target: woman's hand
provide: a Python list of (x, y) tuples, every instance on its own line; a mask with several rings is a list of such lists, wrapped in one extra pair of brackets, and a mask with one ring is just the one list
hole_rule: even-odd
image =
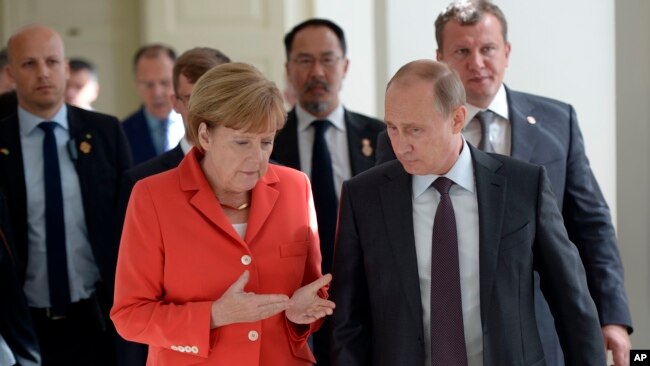
[(249, 272), (246, 270), (228, 289), (221, 297), (212, 304), (211, 313), (211, 328), (237, 323), (252, 322), (267, 318), (277, 314), (285, 310), (289, 307), (290, 303), (288, 296), (281, 294), (276, 294), (258, 295), (253, 293), (245, 292), (244, 289), (249, 279)]
[(335, 307), (334, 302), (318, 297), (318, 290), (331, 282), (332, 274), (327, 274), (309, 284), (302, 287), (295, 291), (291, 299), (291, 306), (285, 310), (286, 317), (292, 322), (298, 324), (309, 324), (319, 319), (332, 314)]

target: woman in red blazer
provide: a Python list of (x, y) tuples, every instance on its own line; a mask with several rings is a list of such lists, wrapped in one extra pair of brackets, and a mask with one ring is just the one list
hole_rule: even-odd
[(285, 121), (282, 97), (276, 86), (250, 65), (233, 63), (217, 66), (200, 78), (194, 87), (190, 104), (188, 136), (195, 146), (177, 168), (142, 180), (135, 186), (129, 202), (118, 259), (114, 305), (110, 315), (119, 333), (126, 339), (150, 345), (147, 365), (310, 365), (315, 361), (305, 341), (310, 333), (318, 329), (321, 318), (332, 313), (335, 304), (327, 300), (326, 286), (332, 275), (321, 276), (319, 244), (310, 185), (305, 174), (292, 169), (268, 164), (275, 134)]

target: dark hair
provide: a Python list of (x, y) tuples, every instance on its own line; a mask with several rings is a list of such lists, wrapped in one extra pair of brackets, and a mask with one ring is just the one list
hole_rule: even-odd
[(0, 51), (0, 69), (2, 68), (9, 63), (8, 58), (8, 53), (6, 48), (2, 48)]
[(176, 59), (176, 54), (174, 50), (170, 47), (162, 44), (153, 44), (145, 45), (139, 48), (135, 55), (133, 59), (133, 66), (134, 72), (137, 68), (137, 64), (141, 58), (156, 58), (161, 55), (165, 55), (170, 58), (173, 63)]
[(498, 6), (487, 0), (456, 0), (450, 4), (440, 13), (435, 22), (435, 33), (438, 49), (441, 50), (443, 46), (443, 31), (446, 24), (452, 19), (462, 25), (473, 25), (478, 23), (482, 18), (484, 14), (493, 14), (501, 24), (503, 40), (507, 43), (507, 22), (504, 15)]
[(84, 71), (84, 70), (88, 71), (91, 76), (92, 80), (97, 80), (97, 75), (95, 67), (90, 61), (80, 58), (70, 58), (69, 63), (70, 71), (73, 72)]
[(184, 52), (176, 61), (173, 70), (173, 82), (175, 92), (178, 88), (179, 78), (181, 74), (186, 77), (189, 82), (193, 84), (205, 73), (214, 66), (231, 62), (230, 58), (223, 54), (223, 53), (216, 49), (204, 47), (197, 47)]
[(326, 19), (316, 18), (311, 18), (295, 26), (291, 31), (286, 34), (284, 38), (284, 42), (287, 60), (288, 59), (292, 50), (293, 44), (294, 39), (297, 33), (304, 29), (308, 27), (325, 27), (329, 29), (334, 32), (338, 39), (344, 56), (346, 55), (347, 47), (344, 32), (338, 25), (331, 21)]

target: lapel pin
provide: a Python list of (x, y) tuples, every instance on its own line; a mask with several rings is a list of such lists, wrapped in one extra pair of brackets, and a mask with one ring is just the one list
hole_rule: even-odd
[(81, 142), (79, 146), (79, 150), (83, 153), (86, 154), (90, 153), (92, 147), (88, 142), (84, 141), (82, 142)]
[(5, 148), (0, 148), (0, 153), (6, 156), (8, 156), (10, 152), (9, 149)]
[(362, 147), (361, 151), (364, 156), (369, 157), (372, 155), (373, 151), (370, 140), (366, 138), (365, 138), (361, 140), (362, 146)]
[(535, 118), (532, 116), (528, 116), (527, 119), (528, 123), (532, 125), (536, 124), (537, 123)]
[(92, 137), (93, 136), (89, 133), (88, 132), (85, 136), (86, 139), (91, 139)]

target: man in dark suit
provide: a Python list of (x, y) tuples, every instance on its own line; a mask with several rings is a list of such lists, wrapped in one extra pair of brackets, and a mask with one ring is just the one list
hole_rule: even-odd
[[(189, 111), (189, 101), (194, 84), (202, 75), (213, 67), (224, 63), (231, 62), (229, 58), (218, 50), (211, 48), (197, 47), (184, 52), (176, 61), (173, 70), (173, 77), (174, 93), (171, 102), (175, 109), (182, 117), (184, 126), (187, 126)], [(175, 148), (130, 169), (125, 172), (122, 179), (118, 206), (119, 212), (117, 234), (118, 246), (131, 191), (134, 186), (140, 179), (172, 169), (178, 166), (181, 161), (191, 148), (191, 145), (184, 136)], [(118, 364), (122, 366), (141, 366), (146, 364), (147, 354), (147, 345), (121, 340), (118, 344)]]
[[(338, 199), (342, 182), (375, 165), (375, 145), (377, 134), (385, 129), (383, 122), (345, 109), (338, 98), (349, 63), (346, 54), (346, 43), (343, 30), (333, 22), (323, 19), (309, 19), (295, 26), (284, 38), (284, 42), (287, 60), (285, 65), (288, 82), (297, 94), (298, 104), (289, 112), (286, 124), (276, 138), (271, 159), (279, 163), (302, 171), (310, 176), (318, 221), (323, 273), (329, 273), (331, 269)], [(314, 335), (314, 353), (319, 365), (329, 365), (328, 338), (329, 319), (326, 319), (320, 331)]]
[(535, 321), (533, 269), (539, 270), (544, 292), (555, 315), (557, 328), (568, 363), (574, 365), (605, 365), (605, 357), (596, 309), (588, 291), (585, 275), (576, 248), (569, 240), (543, 168), (495, 154), (486, 154), (467, 144), (461, 134), (466, 114), (464, 90), (457, 74), (444, 64), (421, 59), (403, 66), (390, 81), (386, 92), (385, 115), (389, 137), (398, 159), (376, 167), (343, 184), (331, 293), (337, 307), (333, 315), (332, 345), (334, 365), (477, 365), (494, 366), (546, 364)]
[(9, 74), (16, 84), (18, 107), (12, 115), (0, 121), (0, 190), (6, 194), (16, 247), (15, 255), (19, 277), (29, 305), (40, 345), (44, 365), (111, 365), (115, 363), (114, 347), (116, 334), (108, 317), (111, 301), (117, 253), (114, 235), (118, 191), (122, 172), (131, 166), (131, 160), (127, 142), (116, 118), (84, 110), (64, 104), (64, 91), (68, 72), (61, 36), (46, 26), (35, 25), (19, 29), (9, 40)]
[(134, 164), (139, 164), (163, 153), (174, 147), (180, 140), (184, 133), (183, 123), (179, 115), (172, 110), (172, 99), (174, 95), (172, 80), (172, 72), (176, 56), (174, 50), (164, 45), (158, 44), (149, 44), (141, 47), (134, 56), (134, 78), (138, 94), (143, 104), (141, 108), (123, 121), (123, 127), (131, 148)]
[(40, 355), (38, 341), (34, 332), (30, 314), (15, 271), (15, 250), (9, 224), (9, 218), (4, 196), (0, 191), (0, 289), (3, 299), (0, 303), (0, 365), (12, 365), (35, 366), (40, 365)]
[[(607, 349), (612, 350), (616, 366), (628, 364), (630, 341), (628, 333), (632, 332), (630, 313), (623, 280), (623, 270), (610, 212), (587, 160), (583, 139), (573, 107), (559, 101), (509, 90), (502, 82), (508, 62), (511, 46), (507, 41), (507, 25), (505, 17), (497, 5), (484, 1), (453, 3), (436, 19), (437, 57), (458, 72), (467, 92), (468, 115), (463, 133), (469, 142), (477, 146), (486, 146), (488, 150), (540, 165), (545, 167), (571, 240), (578, 248), (586, 271), (591, 296), (596, 304)], [(536, 314), (548, 364), (564, 365), (550, 310), (537, 284), (536, 293)], [(386, 136), (380, 136), (378, 143), (378, 161), (385, 161), (394, 157)], [(494, 117), (486, 131), (486, 143), (482, 143), (483, 130), (478, 117), (481, 110)]]

